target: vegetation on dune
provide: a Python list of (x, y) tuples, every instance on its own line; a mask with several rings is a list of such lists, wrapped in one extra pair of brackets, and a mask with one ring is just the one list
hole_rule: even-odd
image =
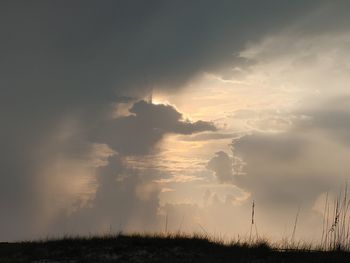
[(55, 239), (14, 243), (0, 243), (0, 262), (165, 262), (233, 262), (332, 262), (340, 260), (350, 260), (350, 253), (343, 251), (321, 251), (311, 250), (308, 246), (293, 248), (285, 248), (275, 247), (265, 240), (256, 240), (253, 242), (247, 242), (238, 240), (227, 243), (219, 240), (214, 240), (204, 235), (162, 234), (139, 234), (127, 235), (120, 234), (116, 235), (112, 235), (88, 237), (67, 237), (60, 239)]

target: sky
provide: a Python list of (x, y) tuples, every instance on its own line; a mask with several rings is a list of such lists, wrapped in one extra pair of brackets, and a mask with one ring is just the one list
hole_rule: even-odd
[(115, 232), (164, 232), (166, 223), (168, 232), (202, 233), (226, 239), (248, 236), (250, 229), (252, 201), (255, 203), (255, 235), (277, 240), (291, 237), (296, 214), (300, 211), (295, 237), (300, 240), (318, 241), (322, 232), (325, 197), (334, 198), (350, 177), (350, 61), (350, 3), (344, 0), (294, 1), (281, 0), (157, 1), (110, 1), (42, 1), (2, 1), (0, 11), (1, 56), (0, 65), (0, 242), (77, 234), (99, 234)]

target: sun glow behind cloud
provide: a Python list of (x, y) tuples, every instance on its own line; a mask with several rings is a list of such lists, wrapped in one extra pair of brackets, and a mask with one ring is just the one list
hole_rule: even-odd
[[(233, 193), (237, 204), (246, 204), (249, 196), (256, 193), (249, 191), (241, 193), (233, 188), (229, 191), (213, 187), (215, 180), (205, 167), (207, 162), (216, 151), (231, 152), (231, 140), (255, 133), (270, 134), (271, 138), (283, 136), (298, 129), (301, 123), (313, 123), (313, 117), (310, 109), (317, 108), (328, 100), (349, 94), (347, 84), (350, 80), (347, 73), (348, 63), (345, 58), (350, 58), (350, 53), (346, 45), (339, 46), (337, 42), (345, 43), (349, 40), (347, 34), (319, 36), (299, 39), (287, 34), (282, 33), (250, 46), (240, 53), (242, 58), (255, 61), (250, 67), (226, 69), (218, 73), (204, 73), (191, 80), (180, 93), (172, 94), (159, 93), (155, 90), (153, 94), (155, 102), (175, 105), (182, 112), (188, 114), (193, 120), (200, 119), (212, 121), (219, 127), (219, 131), (209, 134), (190, 136), (168, 136), (162, 141), (160, 159), (169, 162), (168, 168), (173, 178), (163, 182), (173, 183), (170, 191), (165, 191), (160, 195), (162, 203), (179, 204), (183, 203), (202, 206), (207, 212), (211, 209), (203, 204), (206, 191), (210, 191), (214, 202), (218, 198), (223, 202)], [(304, 136), (308, 142), (303, 148), (300, 161), (296, 160), (294, 166), (289, 167), (293, 162), (279, 163), (267, 161), (266, 166), (272, 165), (275, 169), (303, 177), (308, 181), (307, 171), (311, 173), (333, 173), (339, 183), (338, 172), (348, 169), (342, 160), (347, 151), (344, 146), (328, 137), (324, 137), (322, 129), (316, 127), (311, 138), (305, 131), (296, 132), (294, 136)], [(305, 225), (300, 227), (307, 229), (308, 224), (320, 225), (319, 207), (325, 192), (321, 192), (305, 213)], [(338, 157), (328, 159), (330, 167), (329, 171), (318, 172), (314, 162), (326, 158), (325, 148), (333, 148)], [(266, 226), (273, 237), (281, 238), (282, 226), (278, 231)], [(318, 235), (318, 230), (313, 233), (307, 230), (302, 238), (313, 239)], [(208, 217), (204, 222), (202, 217), (202, 223), (211, 228)], [(261, 220), (267, 225), (268, 216), (264, 215)], [(190, 198), (185, 189), (191, 189), (192, 194)], [(285, 215), (294, 213), (285, 209)], [(192, 175), (198, 176), (199, 180), (193, 180)], [(187, 177), (189, 182), (179, 180)], [(331, 188), (330, 182), (324, 184)], [(286, 164), (285, 168), (277, 166)], [(175, 185), (181, 181), (181, 186)], [(252, 176), (248, 172), (245, 176)], [(278, 53), (283, 49), (283, 54)]]

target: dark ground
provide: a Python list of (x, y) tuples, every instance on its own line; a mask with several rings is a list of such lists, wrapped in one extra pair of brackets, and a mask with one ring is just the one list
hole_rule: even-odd
[(252, 262), (256, 263), (271, 262), (350, 262), (350, 253), (338, 251), (336, 252), (317, 252), (308, 250), (300, 250), (278, 251), (269, 247), (267, 243), (261, 242), (253, 245), (241, 244), (224, 245), (219, 243), (212, 242), (207, 239), (199, 237), (179, 237), (144, 236), (136, 235), (131, 236), (119, 235), (118, 236), (83, 238), (66, 238), (58, 240), (12, 243), (0, 243), (0, 262), (35, 262), (39, 263), (74, 262), (164, 262), (168, 263), (177, 262)]

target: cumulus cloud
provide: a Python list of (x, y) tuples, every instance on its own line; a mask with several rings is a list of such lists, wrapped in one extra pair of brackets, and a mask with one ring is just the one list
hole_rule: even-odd
[[(343, 97), (336, 99), (332, 99), (316, 108), (297, 112), (293, 124), (290, 129), (279, 133), (263, 132), (253, 132), (233, 140), (232, 147), (232, 157), (223, 152), (216, 153), (214, 157), (208, 162), (207, 169), (212, 170), (219, 182), (229, 182), (250, 193), (252, 198), (268, 211), (274, 214), (287, 217), (296, 206), (300, 205), (305, 209), (304, 213), (311, 217), (313, 208), (318, 198), (327, 191), (337, 191), (342, 184), (348, 179), (349, 164), (346, 157), (350, 154), (347, 137), (348, 128), (347, 121), (349, 115), (347, 99)], [(301, 116), (308, 116), (307, 118)]]
[(214, 172), (214, 173), (216, 177), (220, 182), (227, 183), (232, 183), (233, 181), (233, 162), (231, 157), (226, 153), (222, 151), (218, 151), (220, 152), (215, 153), (215, 155), (208, 163), (206, 167), (208, 169)]

